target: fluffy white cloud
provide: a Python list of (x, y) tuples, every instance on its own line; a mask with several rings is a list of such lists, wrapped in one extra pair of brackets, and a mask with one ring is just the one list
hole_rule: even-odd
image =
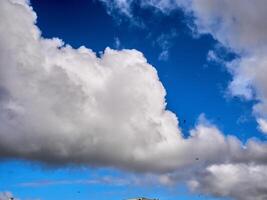
[[(195, 162), (195, 157), (200, 156), (205, 160), (212, 162), (224, 159), (229, 156), (228, 140), (215, 127), (207, 127), (200, 125), (192, 132), (192, 136), (187, 140), (182, 137), (176, 116), (165, 108), (165, 91), (158, 78), (156, 70), (148, 63), (141, 53), (135, 50), (126, 50), (118, 51), (107, 48), (99, 59), (91, 50), (84, 47), (74, 49), (57, 38), (51, 39), (41, 38), (39, 29), (34, 25), (37, 16), (24, 1), (14, 1), (10, 0), (0, 2), (1, 7), (0, 42), (1, 82), (0, 117), (1, 121), (0, 132), (0, 156), (5, 157), (15, 157), (40, 161), (51, 164), (61, 164), (70, 163), (117, 167), (137, 171), (165, 171), (174, 170), (178, 167), (188, 165)], [(218, 152), (224, 152), (225, 157), (217, 158)], [(241, 146), (236, 142), (237, 149)]]
[[(267, 73), (267, 16), (266, 12), (267, 4), (266, 0), (257, 0), (253, 1), (247, 0), (175, 0), (171, 1), (151, 0), (143, 0), (140, 5), (144, 7), (149, 6), (166, 13), (176, 9), (183, 9), (186, 15), (192, 17), (193, 23), (192, 27), (197, 34), (210, 34), (223, 46), (237, 54), (238, 58), (225, 64), (232, 75), (233, 79), (229, 85), (229, 90), (232, 95), (239, 96), (249, 100), (253, 99), (257, 101), (253, 108), (253, 110), (261, 131), (266, 134), (267, 126), (267, 81), (266, 77)], [(250, 140), (242, 151), (236, 144), (238, 141), (234, 140), (232, 147), (232, 151), (224, 152), (228, 147), (223, 146), (231, 144), (229, 141), (225, 143), (218, 137), (216, 142), (221, 148), (221, 152), (218, 157), (223, 157), (227, 154), (232, 156), (224, 159), (229, 161), (221, 164), (211, 164), (195, 171), (188, 170), (195, 175), (190, 184), (193, 189), (217, 196), (230, 197), (240, 200), (263, 200), (267, 199), (266, 177), (266, 165), (264, 164), (266, 160), (266, 144)], [(202, 126), (198, 126), (195, 130), (198, 134), (218, 131), (215, 127), (212, 131), (212, 127)], [(195, 137), (191, 139), (194, 148), (198, 144), (210, 147), (209, 139), (205, 137), (205, 143), (200, 142), (201, 138)], [(177, 179), (181, 179), (182, 175), (177, 172), (163, 178), (166, 182), (171, 183)], [(130, 1), (126, 12), (131, 13), (131, 4), (139, 1)], [(223, 63), (223, 59), (217, 54), (216, 59)], [(122, 14), (118, 3), (116, 8)], [(108, 0), (105, 5), (109, 5)], [(220, 151), (216, 148), (217, 153)], [(206, 154), (210, 151), (205, 151)], [(210, 54), (209, 56), (215, 56)]]
[(257, 119), (257, 121), (259, 125), (259, 127), (258, 127), (260, 130), (261, 131), (264, 133), (267, 133), (267, 121), (261, 118)]
[[(106, 167), (117, 167), (133, 171), (152, 172), (170, 172), (160, 176), (158, 181), (164, 184), (171, 184), (173, 180), (187, 179), (190, 175), (181, 175), (180, 170), (186, 167), (195, 174), (195, 182), (200, 181), (199, 174), (212, 166), (220, 166), (230, 162), (232, 165), (263, 166), (267, 163), (267, 144), (251, 140), (244, 146), (233, 136), (225, 136), (213, 125), (203, 120), (192, 130), (188, 139), (184, 138), (179, 128), (176, 116), (165, 108), (165, 91), (158, 78), (156, 70), (148, 64), (142, 53), (135, 50), (124, 50), (118, 51), (107, 48), (101, 56), (97, 57), (93, 51), (85, 47), (74, 49), (57, 38), (47, 39), (41, 37), (40, 31), (35, 24), (36, 20), (36, 15), (25, 0), (7, 0), (0, 3), (0, 78), (0, 156), (8, 158), (20, 158), (39, 161), (52, 165), (63, 164), (81, 164)], [(253, 191), (258, 188), (251, 185)], [(266, 195), (263, 189), (260, 195)], [(229, 196), (235, 196), (229, 191)]]
[[(267, 7), (267, 2), (263, 0), (250, 1), (226, 0), (192, 0), (187, 5), (183, 3), (183, 9), (188, 13), (194, 16), (194, 21), (197, 31), (201, 34), (206, 33), (210, 34), (217, 40), (226, 47), (237, 53), (239, 57), (226, 65), (233, 76), (233, 79), (229, 86), (230, 92), (234, 95), (240, 96), (246, 99), (254, 99), (258, 102), (253, 106), (254, 113), (258, 120), (259, 127), (262, 132), (266, 132), (267, 106), (267, 81), (266, 77), (267, 71), (267, 59), (266, 55), (267, 45), (267, 16), (265, 11)], [(240, 200), (262, 200), (267, 199), (266, 175), (266, 165), (244, 164), (231, 164), (211, 165), (201, 175), (197, 176), (199, 179), (190, 183), (197, 189), (206, 193), (225, 197), (225, 196)], [(263, 149), (256, 145), (249, 142), (248, 146), (253, 146), (254, 152), (261, 153)], [(248, 159), (252, 154), (246, 156)]]
[(263, 0), (249, 1), (247, 0), (243, 1), (233, 0), (235, 1), (225, 0), (221, 1), (203, 0), (193, 0), (186, 6), (184, 6), (184, 11), (191, 12), (194, 17), (197, 30), (200, 33), (210, 33), (212, 36), (226, 47), (239, 54), (239, 57), (226, 65), (233, 76), (233, 80), (228, 87), (233, 95), (241, 96), (247, 99), (255, 99), (259, 101), (254, 107), (254, 111), (255, 115), (265, 118), (267, 117), (267, 79), (265, 78), (267, 73), (267, 59), (266, 55), (267, 47), (267, 16), (265, 11), (267, 7), (267, 3)]
[(189, 139), (184, 139), (181, 134), (176, 116), (165, 108), (165, 91), (158, 78), (156, 70), (148, 63), (141, 53), (135, 50), (126, 50), (118, 51), (107, 48), (99, 59), (91, 50), (84, 47), (74, 49), (57, 38), (51, 39), (41, 38), (39, 29), (34, 25), (37, 16), (24, 1), (9, 1), (1, 1), (1, 20), (0, 44), (1, 79), (0, 86), (1, 90), (0, 113), (1, 122), (0, 131), (0, 142), (1, 156), (8, 157), (18, 157), (57, 164), (66, 163), (76, 163), (119, 167), (133, 170), (148, 171), (160, 171), (173, 170), (180, 166), (188, 165), (194, 162), (195, 156), (200, 156), (205, 160), (214, 161), (219, 159), (224, 161), (224, 157), (218, 158), (218, 153), (224, 152), (225, 158), (231, 156), (232, 149), (240, 149), (239, 141), (232, 138), (224, 138), (223, 134), (215, 127), (200, 124), (193, 130)]
[(232, 197), (237, 200), (265, 200), (267, 197), (267, 188), (266, 184), (267, 174), (267, 165), (259, 165), (229, 164), (223, 164), (221, 165), (211, 165), (204, 171), (199, 175), (197, 179), (192, 179), (189, 183), (190, 188), (194, 191), (200, 191), (206, 194), (211, 194), (222, 197)]
[(267, 35), (266, 37), (267, 29), (266, 14), (265, 10), (267, 5), (265, 0), (260, 0), (251, 1), (247, 0), (242, 1), (236, 0), (192, 0), (188, 1), (180, 0), (176, 0), (182, 4), (186, 12), (190, 12), (194, 16), (195, 24), (197, 28), (200, 33), (208, 33), (213, 35), (215, 39), (216, 39), (226, 46), (236, 51), (241, 52), (245, 51), (248, 52), (254, 51), (259, 49), (259, 47), (265, 47), (267, 42)]
[[(228, 140), (216, 128), (199, 125), (189, 139), (184, 139), (181, 134), (176, 116), (165, 108), (165, 91), (158, 78), (156, 70), (148, 64), (142, 53), (135, 50), (126, 50), (118, 51), (107, 48), (99, 59), (92, 50), (82, 47), (74, 49), (57, 38), (51, 39), (41, 38), (39, 29), (35, 25), (36, 15), (25, 1), (15, 1), (9, 0), (0, 2), (1, 15), (0, 32), (0, 92), (1, 96), (0, 101), (0, 151), (1, 157), (14, 157), (40, 161), (50, 164), (80, 164), (117, 167), (135, 171), (144, 171), (155, 172), (175, 170), (179, 167), (195, 163), (195, 156), (201, 156), (203, 160), (213, 162), (226, 159), (229, 155)], [(217, 158), (217, 154), (224, 151), (225, 157)], [(237, 150), (240, 144), (236, 142)]]
[[(51, 39), (45, 39), (40, 36), (40, 31), (35, 25), (36, 15), (24, 1), (13, 1), (9, 0), (0, 2), (1, 16), (0, 31), (0, 65), (1, 111), (0, 142), (1, 156), (14, 156), (57, 164), (64, 163), (79, 163), (106, 166), (115, 166), (135, 170), (147, 170), (151, 168), (155, 170), (164, 170), (177, 167), (176, 151), (183, 146), (177, 119), (175, 115), (169, 111), (165, 110), (165, 91), (158, 78), (156, 70), (148, 63), (141, 53), (135, 50), (126, 50), (118, 51), (107, 48), (99, 59), (92, 50), (82, 47), (74, 49), (57, 38)], [(162, 157), (166, 157), (168, 161), (152, 165)]]

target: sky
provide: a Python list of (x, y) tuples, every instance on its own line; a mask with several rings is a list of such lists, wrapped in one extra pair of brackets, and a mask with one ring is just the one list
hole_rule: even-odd
[(0, 200), (7, 200), (11, 197), (22, 200), (46, 200), (63, 199), (67, 200), (106, 199), (116, 200), (142, 196), (164, 200), (190, 199), (227, 200), (267, 200), (267, 145), (266, 141), (267, 127), (267, 62), (266, 54), (267, 46), (267, 17), (265, 12), (267, 4), (264, 0), (249, 1), (229, 0), (77, 0), (5, 0), (0, 3)]

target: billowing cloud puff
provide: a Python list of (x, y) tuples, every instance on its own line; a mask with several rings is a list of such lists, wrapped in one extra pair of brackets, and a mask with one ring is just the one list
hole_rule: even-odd
[[(34, 25), (37, 16), (24, 1), (10, 1), (1, 1), (1, 18), (0, 47), (1, 77), (0, 86), (1, 90), (0, 111), (1, 122), (0, 131), (0, 157), (12, 157), (35, 160), (50, 164), (83, 164), (97, 166), (109, 166), (123, 168), (127, 170), (157, 172), (175, 170), (179, 167), (195, 163), (195, 157), (200, 156), (205, 161), (213, 162), (228, 159), (233, 148), (240, 149), (240, 144), (236, 139), (226, 138), (214, 127), (206, 127), (201, 125), (194, 130), (191, 137), (186, 140), (182, 137), (176, 116), (165, 108), (165, 91), (158, 78), (156, 70), (149, 64), (141, 53), (135, 50), (127, 50), (117, 51), (107, 48), (99, 59), (92, 50), (82, 47), (74, 49), (57, 38), (51, 39), (41, 38), (39, 29)], [(217, 157), (218, 153), (222, 153), (226, 156)]]
[[(65, 163), (84, 163), (105, 166), (114, 166), (137, 170), (169, 170), (192, 162), (192, 157), (197, 152), (207, 159), (214, 160), (219, 152), (224, 151), (225, 155), (229, 155), (228, 143), (236, 139), (226, 139), (215, 127), (199, 125), (192, 133), (190, 138), (185, 140), (180, 132), (176, 116), (165, 108), (165, 91), (158, 78), (156, 70), (149, 64), (141, 53), (135, 50), (126, 50), (118, 51), (107, 48), (99, 59), (91, 50), (84, 47), (74, 49), (57, 38), (51, 39), (41, 38), (39, 29), (34, 25), (37, 16), (24, 1), (10, 1), (1, 1), (1, 13), (2, 17), (0, 37), (1, 47), (1, 80), (0, 84), (1, 92), (1, 114), (0, 139), (1, 156), (8, 157), (12, 156), (58, 164)], [(240, 146), (237, 140), (233, 144), (233, 148)], [(188, 152), (188, 149), (193, 147), (197, 150)], [(162, 158), (166, 162), (157, 162)]]
[[(195, 174), (194, 181), (195, 185), (202, 180), (202, 172), (208, 170), (214, 166), (222, 166), (227, 165), (251, 167), (253, 163), (256, 167), (266, 166), (267, 159), (266, 155), (267, 149), (267, 144), (251, 140), (244, 146), (237, 138), (230, 136), (225, 137), (215, 126), (202, 120), (190, 133), (190, 137), (185, 139), (180, 131), (177, 118), (172, 112), (166, 110), (165, 91), (153, 66), (149, 65), (140, 51), (132, 50), (124, 50), (118, 51), (107, 48), (99, 58), (92, 50), (85, 47), (74, 49), (57, 38), (47, 39), (42, 37), (40, 31), (36, 25), (36, 15), (25, 0), (7, 0), (0, 2), (0, 74), (0, 157), (5, 158), (19, 158), (38, 161), (52, 165), (77, 164), (94, 166), (122, 168), (131, 171), (162, 173), (160, 177), (161, 182), (168, 184), (179, 179), (178, 172), (186, 167)], [(266, 190), (262, 190), (261, 196), (256, 200), (262, 200), (261, 197)], [(227, 195), (234, 196), (233, 192), (229, 191)], [(253, 191), (258, 187), (250, 185)], [(254, 172), (260, 174), (261, 170)], [(211, 183), (215, 179), (210, 178)]]
[[(156, 170), (164, 170), (175, 167), (179, 161), (175, 159), (177, 148), (183, 148), (183, 143), (175, 114), (165, 110), (165, 91), (158, 78), (156, 70), (149, 64), (141, 53), (135, 50), (127, 50), (117, 51), (107, 48), (99, 59), (92, 50), (82, 47), (74, 49), (57, 38), (51, 39), (45, 39), (40, 36), (40, 31), (35, 25), (36, 15), (25, 1), (9, 1), (1, 1), (0, 48), (1, 79), (0, 84), (1, 92), (0, 107), (1, 111), (0, 142), (1, 156), (8, 157), (13, 156), (56, 164), (67, 163), (79, 163), (106, 166), (114, 166), (136, 170), (146, 170), (152, 168)], [(154, 168), (152, 163), (157, 162), (162, 157), (168, 157), (168, 162), (159, 162)]]
[[(195, 157), (200, 156), (205, 160), (212, 162), (223, 160), (230, 156), (228, 145), (233, 142), (233, 148), (239, 149), (240, 145), (237, 140), (225, 138), (216, 128), (200, 126), (194, 131), (189, 139), (185, 140), (181, 134), (176, 116), (165, 108), (165, 91), (158, 78), (156, 70), (148, 64), (142, 53), (135, 50), (126, 50), (118, 51), (107, 48), (101, 56), (97, 57), (92, 50), (82, 47), (75, 49), (56, 38), (52, 39), (41, 38), (39, 29), (35, 25), (36, 15), (25, 1), (14, 1), (10, 0), (1, 2), (0, 47), (1, 81), (0, 116), (1, 120), (0, 133), (0, 157), (12, 157), (35, 160), (50, 164), (83, 164), (97, 166), (109, 166), (123, 168), (128, 170), (157, 172), (174, 170), (178, 167), (188, 165), (195, 162)], [(224, 152), (225, 157), (218, 158), (218, 152)]]
[(223, 164), (221, 165), (211, 165), (194, 180), (191, 180), (189, 183), (190, 188), (195, 191), (200, 191), (206, 194), (211, 194), (222, 197), (228, 197), (230, 196), (238, 200), (262, 200), (267, 199), (267, 188), (266, 184), (267, 174), (267, 169), (266, 165), (259, 165), (229, 164)]
[[(267, 16), (266, 12), (267, 4), (266, 0), (257, 0), (253, 1), (247, 0), (242, 1), (236, 0), (176, 0), (172, 1), (150, 0), (141, 1), (141, 7), (149, 6), (168, 14), (173, 10), (178, 9), (182, 9), (193, 21), (193, 27), (197, 34), (210, 34), (222, 45), (238, 55), (233, 61), (224, 63), (233, 77), (228, 89), (232, 95), (239, 96), (249, 100), (254, 99), (257, 103), (253, 106), (253, 111), (258, 123), (259, 130), (266, 134), (267, 106), (267, 81), (266, 77), (267, 71), (267, 59), (266, 55), (267, 47)], [(236, 148), (228, 162), (217, 164), (211, 164), (194, 173), (194, 177), (190, 183), (192, 189), (217, 196), (226, 197), (230, 197), (240, 200), (249, 200), (254, 199), (259, 200), (263, 200), (267, 198), (266, 181), (266, 165), (263, 161), (267, 158), (264, 145), (260, 145), (255, 141), (249, 141), (244, 151)], [(118, 0), (113, 0), (113, 8), (115, 8), (122, 14)], [(172, 179), (176, 179), (182, 176), (179, 174), (173, 174), (167, 178), (168, 182)], [(110, 2), (102, 0), (108, 8), (111, 6)], [(131, 13), (131, 6), (127, 5), (128, 13)], [(133, 5), (133, 0), (128, 3)], [(220, 58), (220, 54), (215, 56)], [(224, 62), (221, 58), (219, 62)], [(211, 126), (205, 133), (210, 130)], [(220, 156), (224, 155), (223, 152)]]

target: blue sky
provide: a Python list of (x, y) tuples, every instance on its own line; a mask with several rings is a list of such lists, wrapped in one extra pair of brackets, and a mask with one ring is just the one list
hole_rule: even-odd
[[(239, 185), (248, 180), (238, 180), (244, 172), (239, 169), (250, 170), (250, 167), (258, 167), (259, 171), (266, 166), (266, 136), (264, 133), (264, 124), (262, 129), (258, 120), (265, 120), (265, 79), (256, 75), (251, 78), (244, 71), (235, 69), (248, 69), (244, 67), (247, 60), (245, 59), (254, 57), (260, 60), (266, 49), (257, 43), (266, 43), (264, 36), (251, 40), (251, 49), (240, 41), (236, 43), (231, 41), (236, 31), (216, 32), (202, 18), (202, 10), (193, 10), (199, 7), (187, 8), (193, 15), (188, 14), (187, 9), (177, 5), (170, 8), (167, 4), (161, 9), (158, 8), (163, 4), (156, 4), (161, 1), (151, 1), (149, 5), (140, 5), (140, 1), (129, 1), (130, 8), (127, 10), (131, 14), (127, 16), (121, 12), (121, 4), (115, 4), (120, 1), (72, 0), (46, 0), (46, 1), (31, 0), (30, 3), (37, 17), (36, 25), (41, 31), (40, 46), (43, 45), (42, 38), (59, 38), (72, 47), (74, 50), (64, 50), (65, 46), (58, 45), (56, 48), (59, 51), (62, 49), (62, 54), (71, 51), (67, 54), (71, 68), (77, 64), (71, 61), (78, 47), (84, 46), (96, 53), (96, 59), (102, 60), (106, 46), (123, 53), (123, 49), (135, 49), (142, 53), (148, 63), (156, 69), (159, 79), (166, 91), (166, 110), (169, 110), (177, 116), (181, 130), (176, 132), (186, 138), (194, 138), (191, 131), (212, 131), (212, 136), (206, 136), (208, 141), (211, 138), (211, 142), (200, 144), (200, 150), (204, 151), (193, 153), (193, 160), (201, 160), (200, 164), (191, 164), (192, 161), (165, 165), (164, 162), (168, 163), (173, 154), (154, 150), (159, 158), (156, 163), (164, 163), (149, 170), (149, 166), (155, 165), (153, 157), (149, 154), (139, 161), (136, 157), (136, 164), (128, 158), (124, 161), (124, 154), (113, 159), (112, 153), (116, 154), (116, 149), (109, 149), (110, 142), (115, 141), (114, 144), (127, 143), (127, 137), (116, 135), (119, 128), (108, 123), (92, 129), (96, 132), (106, 125), (111, 135), (103, 133), (103, 137), (110, 137), (103, 139), (100, 131), (100, 140), (107, 141), (107, 154), (104, 146), (102, 155), (102, 143), (98, 147), (94, 156), (92, 152), (76, 152), (73, 155), (69, 152), (78, 151), (81, 140), (75, 140), (87, 131), (91, 131), (90, 126), (83, 128), (83, 120), (74, 115), (69, 118), (68, 108), (71, 112), (77, 89), (73, 92), (70, 82), (66, 82), (66, 87), (59, 86), (65, 84), (65, 75), (74, 72), (66, 70), (66, 74), (58, 77), (56, 70), (51, 79), (41, 79), (41, 84), (35, 82), (41, 75), (34, 75), (40, 73), (45, 73), (37, 68), (26, 68), (32, 61), (23, 61), (20, 56), (33, 60), (38, 57), (39, 49), (29, 50), (35, 43), (23, 46), (23, 51), (31, 53), (24, 55), (23, 53), (12, 53), (19, 64), (10, 63), (10, 66), (17, 65), (30, 75), (20, 79), (18, 75), (10, 78), (11, 81), (0, 81), (0, 107), (6, 99), (4, 96), (7, 93), (14, 102), (20, 102), (7, 108), (11, 109), (9, 121), (3, 121), (0, 129), (2, 141), (6, 141), (7, 145), (19, 144), (14, 150), (5, 147), (1, 142), (0, 151), (3, 151), (0, 162), (0, 192), (10, 191), (16, 198), (26, 200), (29, 199), (55, 200), (53, 199), (76, 200), (97, 199), (97, 200), (111, 199), (112, 200), (144, 196), (163, 200), (219, 200), (219, 199), (249, 200), (249, 194), (247, 199), (242, 199), (238, 194), (246, 189), (239, 189)], [(54, 149), (61, 147), (61, 140), (54, 144), (53, 134), (61, 133), (61, 125), (54, 123), (50, 136), (38, 138), (38, 131), (50, 135), (50, 129), (46, 127), (46, 118), (57, 119), (44, 109), (40, 109), (41, 116), (30, 110), (29, 104), (34, 109), (41, 107), (42, 102), (46, 102), (52, 93), (53, 103), (59, 100), (53, 96), (61, 95), (61, 90), (74, 93), (63, 93), (58, 99), (66, 106), (61, 109), (60, 104), (51, 107), (56, 110), (56, 117), (66, 115), (67, 117), (59, 117), (65, 129), (70, 128), (75, 137), (70, 139), (70, 148), (65, 150), (71, 156), (58, 157)], [(211, 177), (206, 177), (205, 170), (212, 173), (218, 171), (211, 171), (217, 167), (233, 167), (232, 170), (238, 174), (232, 185), (213, 189), (209, 182)], [(230, 145), (233, 143), (227, 141), (226, 150), (220, 139), (218, 144), (223, 146), (215, 155), (205, 150), (217, 152), (214, 146), (208, 147), (214, 143), (215, 147), (218, 130), (223, 138), (234, 135), (240, 141), (240, 146), (247, 144), (247, 141), (252, 141), (251, 152), (230, 155), (232, 151)], [(15, 47), (20, 48), (16, 39), (12, 38), (14, 36), (12, 34), (13, 28), (6, 32), (13, 36), (6, 36), (4, 27), (0, 39), (2, 47), (1, 66), (6, 66), (7, 61), (3, 57), (13, 51), (5, 46), (5, 38), (10, 39), (12, 45), (14, 41)], [(265, 179), (257, 180), (258, 174), (251, 174), (248, 179), (254, 178), (248, 187), (251, 194), (263, 188), (260, 181), (265, 181)], [(51, 50), (51, 53), (40, 53), (47, 54), (37, 62), (43, 62), (49, 66), (49, 58), (61, 53)], [(185, 185), (189, 179), (204, 185), (193, 191)], [(13, 90), (12, 81), (16, 80), (24, 86), (25, 96), (17, 91), (22, 89)], [(151, 140), (154, 141), (152, 136), (147, 138), (142, 130), (139, 142), (149, 145)], [(27, 107), (30, 114), (25, 115), (25, 121), (16, 116), (21, 116), (16, 113), (12, 117), (13, 110), (20, 112), (20, 106), (28, 114)], [(246, 94), (240, 92), (245, 84), (246, 89), (252, 88), (254, 96), (246, 99)], [(1, 27), (12, 23), (13, 17), (8, 17), (12, 10), (5, 9), (7, 18)], [(236, 83), (235, 80), (249, 80), (249, 88), (245, 82), (231, 89), (231, 83)], [(40, 87), (43, 95), (31, 97), (31, 92)], [(21, 34), (21, 41), (28, 40), (23, 28), (15, 32)], [(28, 153), (27, 145), (30, 149), (40, 142), (40, 150)], [(71, 129), (73, 127), (67, 123), (70, 118), (81, 127)], [(256, 193), (256, 200), (264, 200), (266, 193)], [(255, 75), (266, 69), (265, 65), (259, 69), (255, 67)], [(218, 21), (219, 31), (227, 21), (223, 16), (221, 25)], [(99, 98), (109, 101), (109, 91)], [(233, 69), (228, 66), (236, 61), (240, 65)], [(26, 130), (27, 122), (37, 119), (31, 123), (35, 125)], [(24, 85), (24, 80), (29, 80), (33, 86), (29, 89), (27, 84)], [(218, 56), (217, 59), (210, 60), (211, 51)], [(147, 97), (148, 104), (154, 105), (153, 98)], [(3, 117), (6, 111), (3, 105), (1, 119), (7, 119)], [(195, 33), (190, 27), (192, 24), (198, 28)], [(253, 145), (261, 149), (254, 154)], [(226, 9), (233, 5), (225, 0)], [(54, 66), (61, 65), (60, 60), (55, 61)], [(185, 154), (190, 155), (191, 148), (185, 150)], [(22, 13), (21, 23), (27, 22)], [(34, 129), (33, 134), (27, 135), (27, 131)], [(97, 136), (88, 134), (84, 139)], [(50, 87), (61, 88), (55, 92)], [(253, 49), (259, 46), (261, 53)], [(103, 64), (105, 67), (113, 66), (113, 64)], [(260, 109), (255, 109), (255, 104), (261, 106)], [(40, 100), (31, 102), (33, 97)], [(43, 141), (47, 140), (44, 147), (41, 144)], [(157, 90), (161, 87), (155, 82)], [(127, 114), (128, 104), (124, 107)], [(139, 84), (139, 79), (132, 84)], [(215, 132), (216, 138), (213, 139), (213, 131)], [(206, 15), (212, 18), (221, 17)], [(15, 134), (26, 134), (21, 137)], [(206, 27), (204, 31), (198, 27)], [(16, 24), (11, 27), (21, 27)], [(151, 135), (155, 129), (151, 128)], [(185, 175), (192, 171), (192, 175)], [(89, 158), (83, 155), (90, 154)], [(229, 19), (232, 13), (229, 11)], [(12, 73), (6, 73), (8, 77)], [(88, 77), (94, 81), (94, 77)], [(135, 94), (129, 98), (135, 98)], [(199, 144), (196, 138), (196, 146)], [(23, 141), (20, 147), (19, 141)], [(10, 72), (3, 67), (3, 70)], [(238, 188), (235, 192), (233, 188)], [(114, 64), (120, 65), (120, 62)], [(164, 139), (165, 133), (162, 133)], [(121, 151), (129, 152), (123, 149)]]

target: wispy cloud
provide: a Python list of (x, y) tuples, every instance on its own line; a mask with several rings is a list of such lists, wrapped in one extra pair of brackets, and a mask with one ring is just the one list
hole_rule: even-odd
[(114, 40), (114, 45), (115, 49), (120, 49), (121, 47), (121, 42), (119, 38), (117, 37), (115, 37)]
[(131, 181), (121, 178), (108, 176), (104, 176), (106, 177), (103, 177), (95, 179), (83, 179), (69, 180), (63, 179), (65, 180), (40, 180), (29, 182), (23, 182), (18, 184), (18, 186), (25, 187), (40, 187), (58, 185), (93, 185), (97, 184), (106, 185), (123, 186), (131, 184)]
[(159, 36), (158, 37), (155, 42), (155, 45), (159, 47), (161, 51), (158, 57), (159, 60), (165, 61), (169, 59), (169, 51), (173, 44), (174, 37), (175, 38), (178, 34), (174, 29), (167, 33), (163, 33)]
[(0, 200), (12, 200), (10, 199), (16, 200), (20, 200), (17, 198), (15, 198), (13, 194), (9, 191), (2, 191), (4, 192), (0, 192)]

